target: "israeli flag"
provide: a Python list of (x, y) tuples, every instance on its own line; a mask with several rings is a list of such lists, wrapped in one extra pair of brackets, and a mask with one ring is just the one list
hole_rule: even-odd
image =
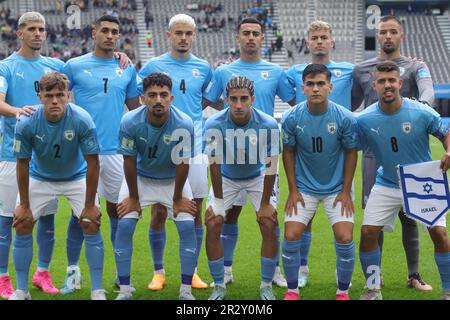
[(450, 207), (450, 194), (448, 184), (447, 175), (440, 170), (440, 161), (432, 161), (428, 162), (408, 165), (398, 165), (398, 171), (403, 198), (403, 204), (406, 214), (411, 217), (424, 223), (429, 226), (433, 226), (447, 211)]

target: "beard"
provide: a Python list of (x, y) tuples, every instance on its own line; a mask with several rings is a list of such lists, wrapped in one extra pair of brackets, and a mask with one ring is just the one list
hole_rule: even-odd
[(383, 46), (382, 49), (386, 54), (390, 54), (394, 52), (396, 49), (396, 48), (392, 46), (390, 47)]

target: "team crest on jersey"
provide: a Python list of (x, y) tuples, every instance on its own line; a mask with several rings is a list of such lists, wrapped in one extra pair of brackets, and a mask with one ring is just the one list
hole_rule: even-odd
[(250, 135), (249, 137), (249, 141), (252, 145), (256, 145), (257, 143), (257, 136), (253, 134), (254, 135)]
[(167, 143), (167, 145), (171, 143), (172, 139), (172, 136), (168, 134), (167, 134), (163, 136), (163, 140), (166, 145)]
[(408, 134), (411, 132), (412, 128), (412, 126), (410, 122), (406, 122), (402, 124), (402, 128), (405, 133)]
[(334, 72), (335, 76), (338, 78), (340, 78), (342, 75), (342, 71), (340, 69), (336, 69)]
[(327, 128), (327, 129), (330, 134), (335, 134), (335, 133), (337, 129), (337, 124), (335, 123), (328, 123)]
[(403, 67), (399, 67), (400, 72), (400, 76), (404, 76), (403, 75), (405, 72), (405, 68)]
[(122, 148), (129, 150), (132, 150), (134, 146), (134, 140), (128, 139), (124, 137), (123, 136), (121, 144)]
[(122, 77), (123, 73), (123, 70), (119, 67), (117, 68), (116, 68), (115, 72), (118, 77)]
[(50, 68), (46, 67), (44, 69), (44, 73), (47, 74), (52, 72), (52, 70)]
[(74, 136), (74, 131), (72, 130), (67, 130), (64, 132), (64, 136), (66, 140), (71, 141), (73, 140)]
[(192, 76), (193, 74), (194, 78), (199, 78), (200, 74), (200, 71), (197, 69), (193, 69), (192, 72)]
[(261, 71), (261, 78), (264, 80), (268, 80), (269, 78), (269, 72), (267, 71)]

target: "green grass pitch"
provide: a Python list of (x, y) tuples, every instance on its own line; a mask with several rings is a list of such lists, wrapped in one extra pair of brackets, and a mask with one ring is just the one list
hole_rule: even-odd
[[(385, 233), (382, 270), (386, 284), (382, 290), (384, 299), (439, 299), (441, 294), (440, 277), (434, 261), (433, 246), (428, 234), (420, 227), (420, 272), (424, 279), (433, 286), (433, 292), (423, 293), (406, 287), (407, 268), (405, 256), (401, 241), (401, 226), (398, 221), (394, 233)], [(167, 221), (167, 243), (165, 253), (166, 286), (162, 291), (156, 292), (149, 291), (147, 287), (152, 275), (153, 268), (148, 240), (149, 212), (147, 208), (137, 226), (134, 238), (134, 249), (132, 265), (132, 281), (137, 290), (132, 297), (140, 300), (177, 299), (180, 282), (178, 248), (178, 236), (173, 222)], [(227, 299), (259, 299), (260, 269), (260, 251), (261, 237), (251, 205), (247, 204), (242, 213), (239, 222), (239, 236), (233, 268), (235, 282), (228, 286)], [(310, 255), (310, 278), (308, 286), (301, 291), (302, 298), (307, 300), (334, 299), (336, 287), (335, 278), (335, 257), (332, 230), (321, 206), (313, 224), (313, 237)], [(56, 243), (50, 269), (56, 286), (61, 287), (65, 276), (66, 262), (65, 235), (70, 212), (67, 201), (63, 198), (56, 219)], [(352, 299), (357, 299), (363, 290), (364, 278), (359, 261), (358, 250), (362, 217), (361, 202), (361, 175), (360, 166), (361, 154), (359, 154), (358, 166), (355, 176), (355, 207), (356, 211), (354, 233), (357, 256), (350, 294)], [(105, 246), (105, 256), (103, 284), (107, 292), (108, 299), (114, 299), (117, 295), (114, 291), (113, 282), (116, 275), (114, 258), (110, 240), (109, 223), (104, 204), (102, 201), (102, 230)], [(46, 295), (35, 288), (30, 288), (32, 299), (60, 299), (84, 300), (90, 297), (90, 285), (88, 269), (83, 250), (80, 262), (81, 271), (83, 276), (83, 288), (72, 295)], [(280, 202), (278, 206), (280, 224), (283, 231), (283, 210), (287, 195), (287, 181), (282, 167), (280, 173)], [(203, 243), (198, 269), (199, 275), (208, 283), (212, 282)], [(440, 159), (443, 149), (439, 141), (431, 137), (433, 159)], [(208, 299), (212, 289), (198, 290), (193, 289), (193, 293), (197, 299)], [(36, 249), (30, 272), (30, 287), (31, 287), (31, 277), (36, 267)], [(285, 290), (274, 287), (279, 300)], [(9, 269), (11, 276), (16, 279), (11, 258)]]

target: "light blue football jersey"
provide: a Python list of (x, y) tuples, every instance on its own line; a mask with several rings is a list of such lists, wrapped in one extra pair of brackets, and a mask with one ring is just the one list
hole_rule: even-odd
[(376, 184), (392, 188), (399, 188), (396, 166), (431, 161), (431, 155), (429, 141), (429, 135), (433, 135), (442, 141), (450, 129), (441, 121), (440, 115), (430, 107), (419, 102), (406, 98), (402, 98), (402, 103), (401, 107), (397, 112), (390, 114), (384, 113), (380, 108), (378, 102), (373, 104), (364, 110), (357, 118), (358, 126), (359, 148), (364, 150), (368, 145), (381, 165), (377, 172)]
[(136, 71), (135, 67), (130, 65), (125, 69), (121, 69), (116, 58), (108, 59), (104, 59), (96, 57), (91, 52), (82, 56), (71, 59), (64, 65), (63, 72), (68, 75), (75, 103), (85, 109), (92, 117), (96, 126), (100, 145), (100, 154), (117, 154), (119, 128), (121, 119), (124, 113), (124, 106), (126, 100), (138, 97)]
[(295, 98), (295, 92), (288, 80), (286, 74), (282, 68), (278, 65), (262, 60), (255, 62), (244, 62), (239, 59), (230, 64), (222, 65), (215, 70), (213, 77), (205, 92), (205, 98), (215, 103), (221, 96), (226, 97), (226, 86), (228, 81), (234, 77), (241, 76), (247, 77), (254, 82), (255, 96), (254, 108), (260, 110), (273, 117), (274, 115), (275, 96), (278, 95), (284, 102), (288, 102)]
[[(170, 114), (164, 125), (158, 128), (151, 125), (147, 117), (148, 109), (145, 105), (138, 108), (125, 114), (121, 122), (120, 129), (118, 153), (127, 156), (137, 156), (137, 172), (139, 176), (156, 179), (174, 179), (176, 175), (176, 165), (172, 158), (174, 152), (179, 158), (187, 159), (193, 156), (193, 144), (194, 130), (193, 123), (190, 117), (175, 107), (171, 105)], [(177, 148), (184, 146), (183, 154), (176, 152)]]
[[(44, 74), (55, 71), (61, 72), (64, 64), (62, 61), (54, 58), (39, 56), (34, 59), (29, 59), (15, 53), (0, 62), (0, 92), (6, 95), (5, 102), (12, 106), (20, 108), (27, 105), (39, 105), (40, 101), (37, 94), (39, 89), (39, 81)], [(16, 119), (13, 115), (12, 117), (0, 117), (1, 125), (3, 129), (2, 141), (0, 149), (0, 161), (17, 161), (13, 150), (14, 128), (16, 123)]]
[(49, 122), (45, 117), (43, 105), (39, 105), (37, 111), (30, 117), (22, 116), (16, 127), (15, 135), (14, 152), (18, 159), (25, 159), (31, 157), (30, 168), (30, 176), (37, 180), (46, 181), (66, 181), (77, 180), (85, 177), (87, 165), (82, 155), (99, 154), (99, 149), (95, 125), (89, 114), (84, 110), (78, 106), (68, 103), (66, 112), (62, 119), (56, 123)]
[[(332, 92), (329, 94), (328, 98), (334, 102), (345, 107), (351, 111), (351, 100), (352, 78), (352, 73), (354, 68), (353, 64), (346, 62), (335, 62), (330, 60), (326, 67), (331, 71), (331, 82), (333, 86)], [(305, 101), (306, 97), (302, 91), (302, 86), (303, 82), (302, 78), (304, 70), (309, 64), (299, 64), (291, 67), (287, 72), (288, 79), (292, 86), (296, 88), (296, 102), (299, 103)]]
[(216, 156), (218, 152), (222, 157), (221, 171), (223, 176), (232, 179), (238, 180), (255, 178), (264, 173), (266, 165), (266, 157), (278, 155), (281, 147), (279, 141), (280, 136), (277, 121), (272, 117), (257, 109), (253, 109), (250, 121), (244, 126), (239, 126), (231, 119), (229, 107), (208, 118), (205, 124), (204, 142), (205, 150), (205, 155)]
[(158, 72), (166, 74), (172, 79), (172, 93), (174, 97), (173, 105), (191, 117), (194, 123), (194, 129), (196, 133), (196, 154), (200, 153), (202, 148), (202, 125), (203, 121), (202, 112), (202, 101), (203, 93), (212, 78), (212, 70), (208, 62), (191, 54), (187, 60), (178, 60), (172, 57), (168, 52), (157, 57), (153, 58), (148, 62), (144, 66), (139, 72), (138, 77), (138, 89), (140, 94), (143, 94), (143, 79), (149, 75)]
[(327, 111), (320, 114), (313, 114), (308, 109), (306, 100), (287, 111), (283, 116), (282, 122), (283, 146), (295, 147), (296, 168), (295, 166), (297, 187), (300, 192), (312, 195), (329, 195), (338, 193), (342, 191), (344, 176), (344, 149), (352, 149), (357, 147), (357, 127), (356, 120), (352, 113), (344, 107), (336, 104), (329, 100)]

